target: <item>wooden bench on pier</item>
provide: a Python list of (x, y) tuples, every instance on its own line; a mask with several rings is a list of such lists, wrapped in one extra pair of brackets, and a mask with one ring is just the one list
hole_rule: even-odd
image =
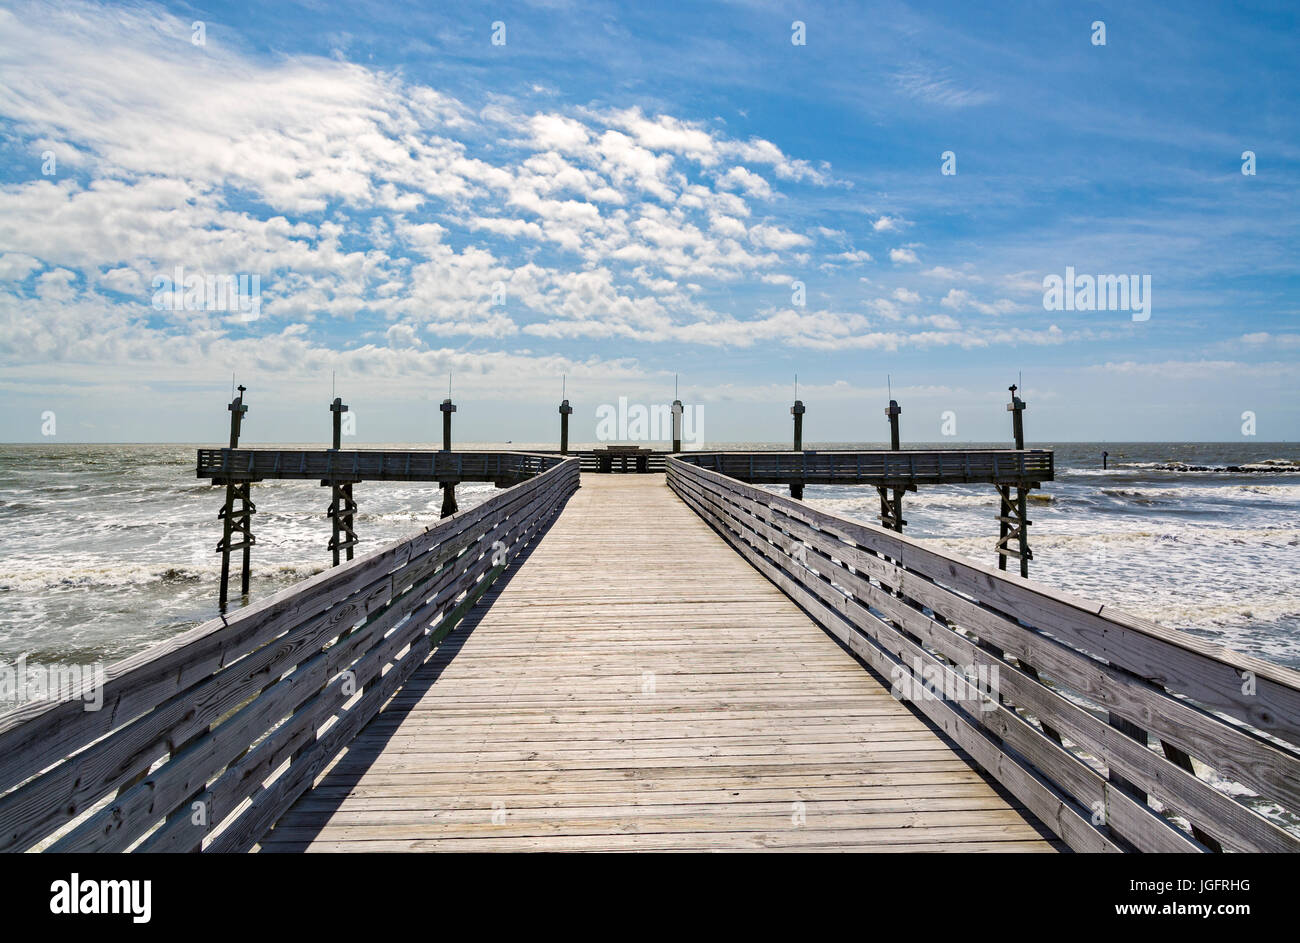
[(636, 446), (608, 446), (603, 449), (595, 450), (598, 466), (596, 470), (600, 473), (612, 473), (617, 462), (617, 470), (623, 473), (633, 472), (641, 474), (650, 473), (649, 459), (654, 450)]

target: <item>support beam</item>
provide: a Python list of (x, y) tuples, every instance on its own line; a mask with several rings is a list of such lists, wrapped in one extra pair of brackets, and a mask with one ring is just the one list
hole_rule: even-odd
[(251, 566), (250, 551), (256, 540), (251, 532), (251, 516), (257, 511), (250, 497), (251, 482), (227, 483), (226, 501), (218, 516), (223, 521), (223, 537), (216, 549), (222, 556), (222, 567), (219, 598), (219, 605), (223, 612), (227, 606), (230, 563), (230, 554), (236, 551), (242, 551), (242, 561), (240, 585), (242, 599), (246, 601), (249, 594)]
[(358, 543), (354, 529), (354, 515), (357, 509), (357, 505), (353, 498), (353, 482), (341, 482), (331, 482), (332, 490), (332, 499), (327, 514), (332, 523), (332, 536), (327, 548), (332, 552), (332, 566), (338, 566), (340, 562), (340, 551), (345, 551), (346, 560), (351, 561), (354, 553), (353, 548)]
[(1033, 556), (1028, 543), (1028, 527), (1032, 523), (1027, 517), (1027, 504), (1028, 488), (1016, 487), (1016, 498), (1011, 497), (1012, 485), (998, 485), (999, 501), (999, 537), (997, 548), (999, 569), (1006, 570), (1007, 557), (1017, 558), (1020, 562), (1020, 575), (1028, 578), (1028, 565)]
[[(251, 531), (251, 516), (256, 510), (251, 500), (251, 481), (238, 484), (227, 481), (224, 505), (219, 513), (219, 518), (223, 523), (223, 536), (216, 549), (221, 556), (221, 574), (219, 590), (219, 608), (224, 612), (227, 608), (231, 552), (242, 549), (241, 596), (246, 602), (250, 587), (251, 547), (255, 541)], [(227, 407), (231, 414), (229, 448), (237, 449), (242, 429), (242, 420), (248, 408), (243, 402), (244, 386), (240, 385), (236, 396)]]
[[(999, 520), (999, 537), (997, 548), (999, 569), (1005, 570), (1007, 557), (1014, 556), (1020, 561), (1020, 575), (1027, 578), (1029, 574), (1029, 565), (1032, 555), (1028, 542), (1027, 499), (1030, 489), (1027, 482), (1016, 486), (1016, 496), (1013, 502), (1010, 496), (1010, 485), (997, 485), (1000, 497)], [(1016, 395), (1017, 385), (1013, 384), (1009, 387), (1011, 402), (1006, 406), (1013, 419), (1013, 434), (1016, 450), (1024, 450), (1023, 412), (1027, 407), (1025, 402)], [(1017, 549), (1010, 549), (1014, 540)]]
[(901, 533), (906, 522), (902, 517), (902, 495), (904, 489), (898, 488), (892, 489), (882, 486), (878, 486), (877, 490), (880, 498), (880, 518), (882, 526)]

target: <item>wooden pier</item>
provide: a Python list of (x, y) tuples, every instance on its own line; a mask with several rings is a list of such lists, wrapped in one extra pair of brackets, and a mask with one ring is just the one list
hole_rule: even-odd
[[(900, 532), (901, 516), (880, 526), (828, 514), (770, 485), (864, 480), (893, 505), (906, 487), (950, 480), (1024, 491), (1052, 475), (1050, 452), (678, 453), (664, 457), (662, 473), (604, 474), (565, 454), (242, 450), (232, 446), (199, 454), (199, 475), (245, 493), (260, 476), (305, 477), (331, 485), (401, 475), (443, 486), (476, 479), (503, 486), (483, 502), (109, 667), (94, 711), (79, 691), (0, 714), (0, 851), (598, 850), (1298, 851), (1300, 812), (1300, 674), (933, 548)], [(226, 516), (226, 536), (248, 527)]]
[(574, 410), (566, 398), (559, 407), (561, 447), (558, 451), (452, 451), (452, 416), (458, 409), (449, 396), (439, 406), (442, 418), (442, 449), (342, 450), (343, 418), (350, 410), (337, 396), (331, 403), (332, 447), (324, 450), (238, 447), (247, 407), (242, 386), (227, 408), (231, 414), (229, 447), (197, 450), (196, 477), (226, 487), (224, 504), (218, 514), (225, 531), (215, 550), (223, 558), (218, 603), (226, 611), (231, 554), (242, 550), (241, 597), (247, 601), (251, 576), (252, 518), (257, 510), (251, 498), (251, 484), (267, 480), (318, 480), (332, 491), (327, 513), (333, 529), (328, 545), (334, 566), (351, 559), (359, 539), (353, 526), (358, 505), (353, 486), (368, 481), (435, 482), (443, 491), (442, 517), (457, 511), (455, 488), (462, 482), (489, 482), (504, 488), (533, 476), (574, 455), (582, 473), (665, 473), (668, 459), (675, 456), (745, 482), (788, 485), (791, 496), (801, 499), (805, 485), (869, 485), (879, 491), (881, 525), (903, 532), (903, 495), (923, 484), (993, 484), (1000, 495), (998, 565), (1005, 570), (1008, 556), (1019, 560), (1021, 576), (1028, 576), (1029, 549), (1027, 500), (1029, 492), (1054, 478), (1054, 456), (1050, 450), (1025, 450), (1022, 414), (1027, 406), (1011, 386), (1015, 449), (902, 450), (900, 424), (901, 407), (892, 398), (886, 410), (891, 442), (890, 450), (826, 451), (802, 449), (804, 403), (794, 402), (794, 451), (681, 451), (681, 401), (672, 403), (673, 445), (671, 452), (634, 445), (613, 445), (569, 453), (569, 418)]
[[(264, 851), (825, 849), (1053, 851), (1060, 843), (996, 788), (773, 585), (736, 554), (657, 477), (600, 475), (587, 478), (545, 537), (508, 578), (497, 582), (439, 653), (414, 674), (404, 690), (259, 843)], [(708, 573), (709, 582), (683, 578), (683, 573)]]

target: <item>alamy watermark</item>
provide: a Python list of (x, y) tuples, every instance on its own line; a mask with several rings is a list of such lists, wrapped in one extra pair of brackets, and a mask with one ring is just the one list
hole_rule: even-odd
[(941, 700), (978, 706), (981, 711), (995, 710), (999, 703), (999, 669), (997, 665), (973, 665), (953, 666), (947, 670), (941, 665), (924, 665), (920, 658), (915, 657), (910, 672), (906, 665), (895, 665), (891, 671), (891, 693), (896, 699), (917, 702), (927, 700)]
[(628, 397), (619, 397), (618, 404), (602, 404), (596, 408), (596, 437), (598, 441), (665, 441), (680, 440), (698, 448), (702, 446), (704, 439), (704, 409), (702, 405), (684, 406), (677, 404), (629, 404)]
[(1074, 266), (1066, 266), (1064, 278), (1056, 274), (1047, 275), (1043, 280), (1043, 308), (1050, 311), (1074, 311), (1123, 310), (1132, 312), (1132, 321), (1147, 321), (1151, 317), (1151, 275), (1098, 275), (1076, 274)]
[(66, 880), (56, 880), (50, 885), (51, 897), (49, 907), (53, 915), (130, 915), (134, 924), (150, 923), (151, 918), (152, 881), (148, 879), (115, 880), (82, 878), (76, 871)]
[(186, 275), (183, 266), (177, 265), (171, 275), (156, 275), (152, 280), (153, 295), (152, 304), (155, 310), (188, 311), (217, 311), (238, 312), (246, 323), (260, 318), (261, 305), (260, 275), (255, 273), (206, 275), (194, 274)]
[(84, 711), (97, 711), (103, 706), (104, 698), (105, 671), (102, 664), (80, 665), (56, 665), (28, 666), (25, 654), (11, 664), (0, 660), (0, 705), (24, 704), (42, 700), (59, 700), (77, 697), (84, 701)]

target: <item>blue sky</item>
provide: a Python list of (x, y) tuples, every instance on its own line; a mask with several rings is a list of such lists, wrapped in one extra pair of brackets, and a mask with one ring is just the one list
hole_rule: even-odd
[[(904, 440), (937, 441), (943, 412), (955, 412), (959, 441), (1006, 438), (1005, 387), (1023, 372), (1030, 439), (1238, 439), (1248, 410), (1261, 440), (1300, 439), (1299, 150), (1294, 5), (1183, 3), (580, 4), (399, 4), (0, 4), (0, 436), (3, 441), (219, 440), (232, 373), (250, 388), (249, 442), (324, 438), (332, 376), (357, 415), (356, 444), (434, 437), (450, 371), (465, 439), (539, 441), (553, 437), (562, 374), (575, 407), (573, 439), (591, 440), (601, 403), (670, 401), (676, 374), (684, 401), (703, 406), (708, 441), (786, 440), (794, 374), (807, 407), (806, 440), (848, 441), (883, 437), (887, 377), (904, 408)], [(1135, 322), (1127, 311), (1045, 311), (1043, 278), (1076, 272), (1151, 277), (1151, 318)], [(260, 276), (261, 310), (255, 321), (226, 310), (158, 308), (153, 279), (179, 266), (188, 274)], [(1241, 174), (1245, 150), (1256, 153), (1256, 175)], [(806, 45), (792, 44), (793, 21), (805, 23)], [(943, 152), (954, 152), (956, 174), (941, 174)], [(1094, 45), (1094, 21), (1105, 22), (1106, 45)]]

